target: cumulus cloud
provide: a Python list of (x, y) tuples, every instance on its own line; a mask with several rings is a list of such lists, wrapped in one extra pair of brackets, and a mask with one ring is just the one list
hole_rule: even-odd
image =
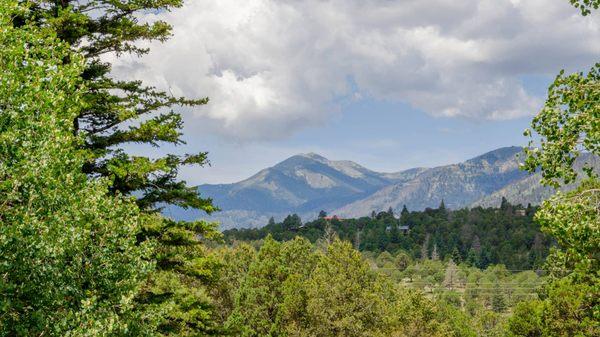
[(564, 67), (581, 70), (589, 66), (600, 52), (600, 26), (596, 16), (582, 18), (565, 0), (405, 0), (401, 1), (379, 0), (196, 0), (186, 2), (185, 6), (172, 12), (147, 14), (141, 20), (165, 20), (174, 26), (174, 36), (167, 43), (151, 43), (151, 53), (143, 58), (123, 57), (114, 61), (115, 76), (139, 78), (152, 85), (191, 97), (210, 96), (210, 105), (193, 110), (187, 124), (199, 130), (210, 130), (240, 141), (283, 137), (300, 128), (321, 123), (340, 111), (340, 103), (347, 99), (367, 98), (405, 102), (431, 115), (480, 119), (511, 119), (533, 114), (540, 106), (541, 100), (527, 92), (521, 81), (527, 75), (552, 75)]

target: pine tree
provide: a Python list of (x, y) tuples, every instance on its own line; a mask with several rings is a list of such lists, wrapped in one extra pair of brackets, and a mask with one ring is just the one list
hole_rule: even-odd
[(83, 137), (86, 141), (81, 145), (90, 152), (90, 160), (82, 166), (83, 171), (91, 176), (109, 177), (112, 182), (110, 192), (128, 194), (135, 192), (138, 197), (137, 202), (141, 209), (153, 211), (158, 205), (172, 204), (187, 208), (199, 209), (210, 213), (215, 210), (210, 199), (200, 198), (196, 187), (187, 187), (186, 183), (177, 179), (178, 168), (182, 165), (203, 165), (207, 163), (207, 152), (180, 156), (169, 155), (159, 158), (129, 155), (123, 151), (122, 146), (129, 143), (146, 144), (153, 146), (164, 144), (182, 145), (181, 131), (183, 123), (181, 115), (171, 109), (178, 106), (199, 106), (207, 103), (209, 99), (189, 99), (175, 96), (151, 87), (144, 86), (140, 81), (115, 80), (111, 76), (111, 65), (102, 59), (103, 55), (113, 53), (118, 56), (131, 55), (137, 56), (146, 54), (149, 50), (136, 45), (141, 41), (164, 41), (171, 35), (171, 26), (160, 20), (151, 23), (143, 23), (138, 20), (138, 14), (150, 11), (167, 11), (182, 6), (184, 0), (149, 0), (145, 1), (129, 0), (118, 1), (108, 0), (80, 1), (70, 0), (39, 0), (31, 2), (30, 11), (24, 12), (23, 21), (32, 20), (42, 26), (52, 28), (60, 39), (68, 43), (86, 58), (85, 67), (81, 73), (85, 90), (82, 98), (85, 102), (84, 108), (73, 119), (74, 132)]
[(476, 249), (471, 248), (468, 253), (466, 261), (468, 265), (475, 267), (481, 267), (481, 259), (480, 254), (479, 254), (474, 250)]
[(454, 248), (451, 254), (451, 259), (456, 263), (461, 263), (462, 259), (461, 255), (457, 247), (454, 247)]
[(500, 209), (504, 211), (508, 211), (511, 206), (507, 199), (504, 197), (502, 197), (501, 202), (501, 204)]
[(405, 225), (408, 219), (409, 214), (410, 214), (406, 206), (407, 205), (403, 205), (402, 212), (401, 210), (400, 222)]
[(504, 295), (497, 285), (496, 288), (492, 297), (492, 308), (494, 312), (501, 313), (505, 311), (506, 311), (507, 307), (506, 300)]
[(156, 271), (150, 274), (146, 285), (141, 293), (137, 298), (137, 304), (159, 314), (157, 332), (159, 336), (176, 336), (217, 335), (224, 332), (218, 321), (214, 300), (208, 295), (217, 280), (218, 271), (221, 266), (209, 253), (204, 245), (203, 240), (210, 240), (214, 241), (222, 237), (217, 228), (217, 224), (203, 221), (189, 222), (180, 222), (164, 218), (159, 215), (149, 215), (138, 237), (142, 242), (152, 242), (155, 246), (153, 257), (156, 264)]
[[(79, 168), (90, 177), (108, 178), (111, 182), (108, 193), (115, 195), (135, 195), (137, 204), (144, 212), (154, 213), (167, 204), (200, 210), (210, 213), (216, 210), (210, 199), (201, 198), (196, 188), (188, 186), (176, 176), (181, 165), (205, 165), (208, 155), (204, 152), (179, 156), (170, 154), (157, 158), (130, 155), (124, 152), (123, 145), (134, 143), (157, 147), (165, 144), (182, 145), (182, 115), (172, 110), (182, 106), (195, 107), (208, 103), (207, 98), (193, 99), (178, 97), (145, 85), (139, 81), (123, 81), (111, 77), (111, 64), (103, 61), (102, 56), (109, 53), (127, 57), (146, 54), (148, 50), (138, 46), (141, 41), (164, 41), (171, 35), (171, 26), (160, 20), (149, 23), (139, 22), (139, 14), (150, 11), (167, 11), (182, 6), (184, 0), (124, 0), (120, 1), (106, 0), (83, 1), (67, 0), (39, 0), (31, 2), (31, 10), (23, 14), (17, 22), (30, 20), (39, 26), (55, 31), (58, 38), (70, 44), (72, 49), (82, 54), (85, 59), (84, 66), (80, 72), (83, 107), (71, 122), (74, 134), (84, 140), (79, 146), (87, 152), (87, 160)], [(199, 222), (178, 222), (151, 217), (139, 238), (142, 245), (150, 242), (157, 247), (155, 255), (151, 257), (158, 265), (156, 272), (149, 278), (143, 295), (137, 299), (142, 306), (155, 306), (165, 311), (162, 315), (159, 332), (165, 334), (192, 334), (213, 333), (215, 329), (209, 299), (205, 290), (216, 268), (205, 256), (200, 238), (217, 237), (214, 226)], [(166, 291), (171, 286), (178, 291)]]

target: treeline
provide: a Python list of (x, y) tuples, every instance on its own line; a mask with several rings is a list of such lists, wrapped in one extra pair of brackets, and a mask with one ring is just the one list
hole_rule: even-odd
[(463, 209), (454, 211), (446, 209), (442, 203), (439, 208), (409, 212), (405, 207), (397, 217), (392, 210), (356, 219), (341, 219), (334, 216), (327, 218), (323, 211), (319, 219), (305, 223), (296, 215), (290, 215), (278, 224), (272, 220), (265, 227), (257, 229), (234, 229), (223, 232), (228, 242), (259, 240), (271, 235), (275, 240), (286, 241), (298, 236), (304, 237), (313, 243), (325, 235), (326, 231), (333, 231), (342, 239), (353, 243), (354, 247), (362, 251), (381, 252), (385, 251), (395, 254), (400, 251), (407, 253), (413, 259), (446, 259), (450, 257), (457, 263), (465, 262), (470, 265), (482, 268), (496, 264), (502, 264), (511, 269), (533, 269), (541, 267), (548, 253), (552, 240), (541, 233), (539, 225), (534, 221), (535, 207), (511, 204), (503, 199), (500, 208), (481, 208)]

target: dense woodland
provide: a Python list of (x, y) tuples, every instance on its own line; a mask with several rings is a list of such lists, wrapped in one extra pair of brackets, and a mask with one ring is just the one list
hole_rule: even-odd
[[(218, 208), (176, 177), (181, 165), (206, 163), (206, 153), (152, 158), (127, 154), (122, 147), (130, 142), (156, 146), (166, 143), (182, 145), (182, 116), (174, 110), (181, 106), (198, 106), (209, 102), (204, 98), (177, 98), (137, 81), (120, 81), (111, 77), (111, 65), (100, 57), (108, 53), (130, 57), (148, 52), (138, 43), (145, 40), (166, 41), (172, 30), (166, 22), (139, 23), (136, 15), (145, 11), (161, 12), (182, 6), (182, 0), (149, 0), (37, 1), (0, 0), (0, 247), (0, 336), (376, 336), (501, 336), (600, 336), (600, 227), (600, 181), (592, 170), (573, 192), (556, 194), (535, 210), (527, 207), (524, 215), (506, 201), (501, 209), (448, 210), (444, 207), (418, 212), (401, 211), (399, 221), (390, 211), (355, 220), (319, 220), (305, 224), (293, 215), (280, 224), (270, 223), (265, 230), (228, 232), (225, 241), (214, 223), (174, 221), (160, 215), (160, 205), (171, 204), (212, 213)], [(600, 65), (584, 73), (559, 74), (549, 89), (545, 106), (536, 116), (526, 134), (536, 140), (527, 151), (524, 170), (543, 172), (542, 184), (557, 186), (577, 181), (572, 162), (584, 151), (600, 156)], [(570, 0), (586, 16), (600, 6), (599, 0)], [(404, 236), (402, 226), (411, 230)]]
[(452, 211), (445, 208), (443, 204), (437, 209), (430, 209), (420, 212), (409, 212), (405, 207), (396, 217), (392, 210), (357, 219), (340, 219), (334, 216), (327, 217), (322, 211), (320, 218), (303, 224), (297, 215), (290, 215), (278, 224), (273, 221), (259, 229), (234, 229), (223, 232), (228, 243), (237, 240), (248, 241), (264, 239), (268, 235), (279, 241), (286, 241), (300, 235), (314, 243), (325, 235), (328, 230), (335, 232), (339, 238), (351, 242), (359, 251), (381, 252), (385, 251), (395, 254), (400, 251), (407, 253), (412, 259), (429, 258), (433, 255), (442, 260), (451, 257), (456, 263), (465, 262), (483, 269), (492, 264), (502, 264), (511, 269), (534, 269), (542, 266), (552, 241), (542, 234), (538, 224), (534, 221), (535, 207), (513, 206), (504, 199), (500, 208), (477, 208)]

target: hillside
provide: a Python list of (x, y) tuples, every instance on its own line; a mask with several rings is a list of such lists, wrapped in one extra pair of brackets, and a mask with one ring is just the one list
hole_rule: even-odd
[(492, 151), (461, 163), (438, 167), (426, 170), (408, 182), (398, 182), (386, 187), (367, 197), (347, 205), (332, 212), (345, 217), (359, 217), (368, 214), (373, 210), (400, 209), (405, 205), (412, 210), (420, 210), (430, 207), (436, 207), (443, 199), (448, 208), (454, 209), (463, 207), (470, 204), (507, 186), (527, 177), (527, 173), (519, 170), (519, 160), (518, 156), (523, 149), (519, 147), (508, 147)]
[[(242, 227), (247, 226), (254, 227), (264, 225), (271, 216), (281, 218), (290, 213), (297, 213), (306, 218), (313, 217), (322, 209), (335, 209), (365, 197), (390, 184), (408, 182), (426, 169), (417, 168), (395, 173), (381, 173), (373, 171), (351, 161), (332, 161), (313, 153), (293, 156), (269, 168), (264, 169), (247, 179), (234, 184), (202, 185), (197, 188), (202, 195), (210, 197), (223, 210), (210, 218), (221, 222), (223, 228)], [(176, 219), (189, 220), (206, 216), (196, 211), (182, 209), (169, 206), (163, 213)]]
[[(167, 216), (182, 220), (205, 218), (220, 222), (222, 229), (265, 226), (271, 216), (279, 221), (289, 214), (296, 213), (304, 220), (314, 219), (320, 210), (343, 217), (359, 217), (391, 208), (398, 211), (405, 205), (411, 210), (420, 210), (437, 207), (443, 199), (447, 208), (454, 209), (472, 206), (498, 206), (502, 196), (516, 204), (538, 204), (553, 193), (553, 189), (539, 185), (539, 174), (531, 175), (519, 169), (521, 147), (504, 147), (459, 163), (431, 168), (416, 168), (394, 173), (382, 173), (373, 171), (351, 161), (333, 161), (313, 153), (293, 156), (269, 168), (264, 169), (247, 179), (233, 184), (202, 185), (197, 188), (203, 196), (211, 197), (222, 210), (209, 218), (199, 212), (172, 207), (166, 208), (164, 212)], [(575, 164), (580, 172), (584, 162), (590, 162), (595, 168), (600, 168), (600, 159), (585, 155)]]

